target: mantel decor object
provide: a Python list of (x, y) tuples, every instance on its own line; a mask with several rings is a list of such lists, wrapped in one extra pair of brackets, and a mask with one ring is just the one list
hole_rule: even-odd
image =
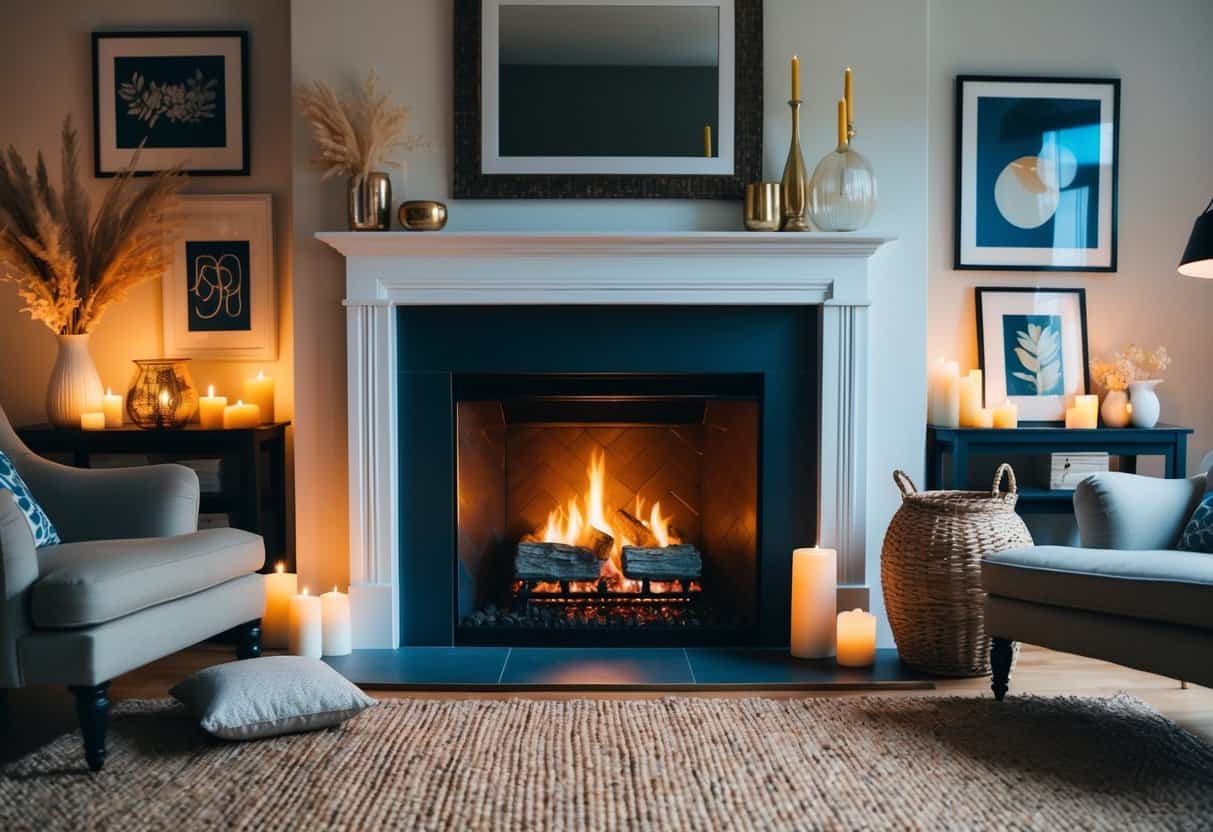
[(411, 200), (403, 202), (400, 206), (398, 214), (400, 223), (403, 228), (410, 231), (435, 231), (440, 230), (445, 226), (448, 216), (447, 206), (442, 202), (430, 200)]
[(189, 359), (147, 359), (134, 361), (136, 368), (126, 400), (127, 413), (136, 425), (145, 429), (176, 429), (184, 427), (193, 415), (198, 405), (198, 395), (193, 383), (188, 366)]
[(853, 148), (852, 141), (855, 135), (853, 116), (852, 71), (849, 67), (845, 70), (844, 97), (838, 101), (838, 143), (835, 149), (822, 158), (815, 168), (809, 185), (808, 212), (813, 225), (823, 231), (853, 231), (862, 228), (871, 220), (877, 201), (877, 188), (875, 175), (871, 165), (865, 157)]
[[(802, 102), (798, 97), (788, 101), (792, 114), (792, 133), (790, 146), (781, 181), (782, 221), (781, 231), (806, 231), (810, 230), (807, 218), (807, 199), (808, 185), (806, 168), (801, 151), (799, 133), (800, 109)], [(793, 65), (798, 67), (798, 61)]]
[(359, 231), (381, 231), (390, 229), (392, 196), (390, 179), (386, 173), (373, 171), (366, 174), (357, 174), (350, 177), (347, 182), (347, 216), (350, 230)]
[(755, 182), (747, 185), (745, 191), (743, 218), (744, 228), (749, 231), (779, 231), (782, 221), (781, 182)]

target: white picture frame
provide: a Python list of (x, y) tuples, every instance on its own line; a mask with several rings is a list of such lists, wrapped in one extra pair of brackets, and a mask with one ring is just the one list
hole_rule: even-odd
[(211, 195), (191, 194), (180, 197), (183, 217), (181, 232), (172, 242), (173, 255), (171, 268), (162, 280), (164, 349), (166, 356), (231, 361), (272, 361), (277, 360), (276, 296), (273, 243), (272, 199), (270, 194)]

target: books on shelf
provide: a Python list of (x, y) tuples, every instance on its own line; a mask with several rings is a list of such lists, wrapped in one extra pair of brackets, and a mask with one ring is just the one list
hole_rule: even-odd
[(1068, 452), (1051, 454), (1050, 479), (1050, 490), (1065, 490), (1074, 489), (1083, 479), (1092, 474), (1109, 471), (1109, 454), (1105, 452)]

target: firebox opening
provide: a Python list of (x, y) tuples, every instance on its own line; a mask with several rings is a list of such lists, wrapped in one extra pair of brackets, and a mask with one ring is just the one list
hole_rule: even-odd
[(671, 375), (608, 374), (552, 375), (456, 375), (454, 380), (457, 486), (457, 644), (685, 644), (742, 642), (751, 636), (757, 620), (758, 474), (763, 378), (761, 374)]

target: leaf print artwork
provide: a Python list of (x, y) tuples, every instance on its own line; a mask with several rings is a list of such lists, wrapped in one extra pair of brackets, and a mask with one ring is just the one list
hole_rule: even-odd
[(1061, 321), (1058, 316), (1044, 315), (1005, 315), (1004, 320), (1005, 357), (1008, 395), (1033, 396), (1061, 395), (1064, 391), (1063, 364), (1061, 349)]
[(192, 77), (187, 78), (184, 83), (173, 84), (149, 80), (140, 72), (134, 72), (130, 80), (119, 85), (118, 96), (128, 104), (126, 114), (147, 123), (148, 128), (154, 128), (161, 117), (172, 123), (192, 124), (215, 117), (218, 79), (207, 80), (200, 69), (195, 69)]

